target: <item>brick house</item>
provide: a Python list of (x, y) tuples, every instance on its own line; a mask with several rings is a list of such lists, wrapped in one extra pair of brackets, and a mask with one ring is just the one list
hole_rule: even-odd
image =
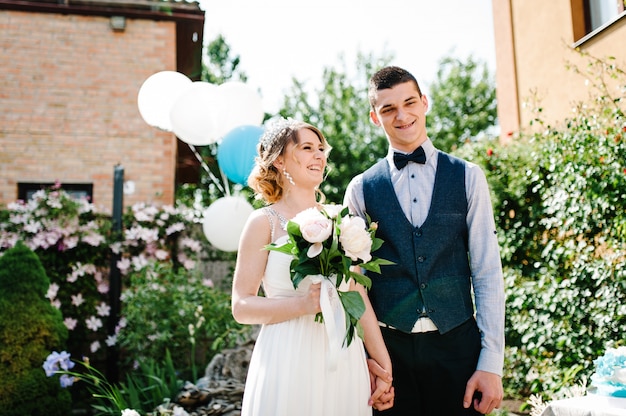
[(124, 180), (134, 192), (123, 195), (125, 207), (141, 201), (172, 205), (176, 184), (197, 181), (198, 167), (188, 147), (171, 133), (160, 131), (145, 123), (138, 110), (137, 97), (140, 87), (149, 76), (160, 71), (179, 71), (193, 80), (200, 80), (204, 15), (197, 2), (145, 0), (0, 0), (0, 172), (0, 206), (24, 197), (35, 188), (58, 181), (70, 191), (91, 195), (99, 210), (111, 213), (115, 165), (124, 168)]
[(568, 62), (583, 68), (588, 63), (572, 50), (576, 48), (597, 58), (604, 59), (610, 56), (615, 58), (615, 64), (621, 68), (626, 69), (626, 16), (623, 0), (492, 0), (496, 54), (496, 83), (499, 121), (503, 138), (509, 133), (528, 127), (533, 114), (523, 104), (536, 97), (543, 109), (542, 116), (549, 123), (562, 120), (571, 115), (572, 104), (584, 100), (589, 94), (584, 78), (565, 67)]

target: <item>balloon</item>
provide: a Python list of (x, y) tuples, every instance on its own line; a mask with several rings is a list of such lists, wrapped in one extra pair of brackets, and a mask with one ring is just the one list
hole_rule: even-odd
[(263, 127), (246, 125), (237, 127), (232, 130), (225, 135), (218, 147), (217, 154), (217, 159), (220, 167), (224, 173), (232, 182), (244, 185), (247, 183), (247, 179), (254, 166), (257, 153), (257, 145), (261, 136), (264, 131)]
[(248, 217), (254, 210), (252, 206), (245, 198), (238, 196), (227, 196), (219, 199), (212, 203), (204, 212), (203, 225), (203, 230), (206, 237), (213, 246), (223, 251), (236, 251), (238, 247), (241, 234)]
[(172, 127), (170, 121), (170, 109), (180, 94), (184, 92), (192, 83), (188, 77), (181, 73), (173, 71), (162, 71), (152, 75), (144, 81), (138, 93), (137, 99), (139, 112), (146, 123), (151, 126), (167, 131), (172, 131)]
[(261, 98), (256, 91), (244, 83), (231, 81), (223, 83), (218, 87), (219, 101), (218, 117), (217, 136), (222, 137), (234, 128), (243, 125), (261, 125), (264, 117)]
[(218, 138), (217, 132), (218, 114), (217, 110), (220, 98), (217, 93), (217, 86), (207, 82), (198, 81), (192, 83), (191, 87), (181, 94), (173, 105), (169, 114), (173, 132), (183, 141), (189, 144), (200, 146), (209, 144), (215, 142)]

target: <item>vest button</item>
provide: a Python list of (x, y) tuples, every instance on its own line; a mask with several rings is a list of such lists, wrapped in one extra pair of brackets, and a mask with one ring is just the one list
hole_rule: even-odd
[(421, 237), (422, 235), (422, 230), (417, 230), (416, 232), (416, 236)]
[(424, 256), (420, 256), (416, 259), (419, 260), (417, 261), (421, 263), (425, 261), (425, 257)]
[(427, 284), (425, 283), (421, 283), (420, 286), (421, 289), (425, 289), (427, 286)]

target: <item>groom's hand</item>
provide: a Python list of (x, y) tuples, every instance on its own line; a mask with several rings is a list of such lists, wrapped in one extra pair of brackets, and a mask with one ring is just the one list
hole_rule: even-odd
[(378, 410), (384, 410), (392, 407), (395, 395), (393, 386), (391, 386), (392, 380), (392, 376), (373, 359), (369, 358), (367, 361), (370, 378), (371, 396), (369, 402), (371, 406)]

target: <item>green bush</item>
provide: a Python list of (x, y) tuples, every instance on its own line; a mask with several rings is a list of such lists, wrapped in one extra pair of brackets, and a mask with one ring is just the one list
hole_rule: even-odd
[(175, 367), (182, 372), (181, 376), (194, 382), (199, 368), (203, 369), (213, 356), (223, 348), (231, 347), (248, 334), (251, 327), (237, 324), (232, 316), (230, 304), (230, 294), (212, 287), (197, 273), (180, 268), (176, 270), (171, 265), (160, 263), (152, 263), (130, 276), (130, 285), (122, 297), (124, 321), (118, 334), (118, 342), (128, 360), (140, 362), (153, 360), (159, 362), (164, 357), (167, 350), (171, 352)]
[(549, 395), (587, 380), (593, 371), (593, 361), (607, 348), (625, 343), (626, 303), (626, 120), (624, 114), (623, 92), (613, 97), (602, 80), (609, 77), (619, 80), (623, 90), (626, 83), (625, 73), (609, 63), (591, 59), (587, 69), (590, 78), (594, 73), (599, 81), (596, 97), (578, 106), (572, 117), (559, 126), (547, 126), (538, 119), (534, 122), (541, 130), (521, 135), (505, 146), (492, 142), (482, 142), (463, 147), (457, 153), (483, 166), (493, 193), (494, 211), (499, 232), (507, 294), (505, 389), (509, 395), (526, 397), (534, 393)]
[(70, 413), (71, 399), (69, 392), (62, 389), (57, 379), (47, 379), (41, 365), (51, 350), (63, 348), (68, 335), (60, 312), (52, 306), (45, 296), (49, 284), (49, 280), (37, 256), (24, 243), (19, 242), (11, 249), (6, 251), (0, 258), (0, 415), (53, 415), (64, 416)]

